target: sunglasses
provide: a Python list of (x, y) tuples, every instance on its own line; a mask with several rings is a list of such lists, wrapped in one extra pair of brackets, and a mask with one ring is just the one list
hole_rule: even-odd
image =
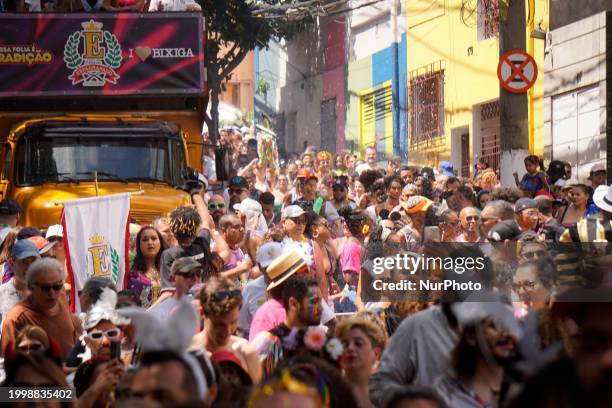
[(523, 253), (523, 257), (527, 259), (535, 259), (542, 258), (546, 257), (547, 254), (546, 251), (542, 250), (537, 250), (539, 251), (527, 252)]
[(480, 219), (480, 217), (478, 216), (467, 216), (466, 219), (468, 222), (471, 221), (479, 221)]
[(87, 334), (88, 338), (92, 340), (100, 340), (104, 337), (105, 337), (111, 340), (115, 339), (119, 336), (121, 332), (119, 329), (115, 328), (116, 329), (111, 329), (106, 331), (96, 330), (94, 330)]
[(300, 225), (305, 225), (306, 223), (306, 219), (302, 217), (297, 217), (299, 218), (290, 218), (293, 223)]
[(335, 186), (334, 188), (333, 186), (333, 191), (345, 191), (345, 188), (341, 186)]
[(242, 224), (240, 223), (241, 224), (230, 225), (229, 228), (236, 229), (242, 229), (244, 228)]
[(220, 209), (225, 207), (225, 204), (223, 203), (210, 203), (209, 202), (208, 207), (211, 210)]
[(246, 190), (242, 189), (229, 189), (229, 194), (232, 195), (238, 195), (242, 193), (242, 192)]
[(516, 291), (522, 289), (520, 288), (527, 289), (532, 289), (535, 287), (536, 283), (537, 282), (531, 281), (522, 281), (524, 282), (519, 282), (512, 284), (513, 289)]
[(63, 289), (64, 287), (64, 283), (62, 282), (63, 283), (58, 283), (50, 285), (43, 285), (35, 283), (33, 285), (39, 288), (41, 291), (46, 292), (50, 292), (53, 290), (57, 292)]
[(222, 291), (214, 293), (211, 298), (213, 302), (217, 303), (229, 298), (240, 299), (242, 299), (242, 295), (240, 290), (229, 290), (227, 291)]
[(23, 346), (19, 346), (17, 347), (19, 351), (26, 353), (41, 351), (43, 349), (43, 345), (40, 343), (32, 343)]
[(327, 228), (329, 228), (329, 223), (327, 221), (323, 221), (314, 225), (317, 226), (323, 226)]
[(189, 279), (196, 277), (200, 277), (201, 273), (201, 272), (198, 268), (197, 272), (193, 271), (183, 272), (179, 271), (175, 272), (175, 275), (183, 277)]

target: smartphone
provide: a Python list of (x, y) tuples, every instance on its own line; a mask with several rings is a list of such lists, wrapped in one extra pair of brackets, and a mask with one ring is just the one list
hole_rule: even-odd
[(440, 242), (441, 238), (441, 235), (440, 230), (438, 226), (428, 226), (424, 228), (424, 232), (423, 241), (424, 243), (431, 242)]
[(120, 342), (116, 341), (112, 341), (111, 344), (111, 360), (118, 359), (120, 358), (121, 354)]

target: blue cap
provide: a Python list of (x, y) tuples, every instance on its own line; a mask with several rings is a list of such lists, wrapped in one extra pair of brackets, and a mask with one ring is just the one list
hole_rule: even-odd
[(449, 161), (442, 161), (439, 167), (442, 174), (449, 177), (455, 175), (454, 173), (454, 169), (453, 164)]
[(39, 258), (40, 256), (39, 252), (35, 244), (27, 239), (17, 240), (11, 251), (11, 257), (15, 259), (21, 260), (30, 257), (34, 257)]

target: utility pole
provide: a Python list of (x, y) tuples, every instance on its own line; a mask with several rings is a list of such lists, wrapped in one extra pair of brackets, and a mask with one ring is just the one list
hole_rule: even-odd
[(393, 0), (392, 7), (390, 13), (393, 39), (391, 44), (392, 50), (392, 107), (393, 129), (393, 155), (398, 156), (401, 154), (400, 143), (400, 127), (399, 84), (399, 42), (398, 17), (397, 11), (400, 5), (399, 0)]
[[(514, 94), (507, 91), (500, 86), (500, 143), (501, 153), (500, 172), (502, 185), (514, 185), (513, 172), (524, 173), (524, 157), (529, 155), (529, 126), (528, 101), (526, 93)], [(525, 0), (511, 0), (509, 4), (507, 19), (499, 23), (499, 51), (500, 57), (510, 50), (517, 49), (525, 51), (526, 45), (526, 27)]]

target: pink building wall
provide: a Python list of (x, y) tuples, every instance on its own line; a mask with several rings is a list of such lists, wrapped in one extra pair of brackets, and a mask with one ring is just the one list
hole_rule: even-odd
[(336, 20), (327, 25), (327, 33), (325, 55), (326, 66), (323, 76), (323, 100), (328, 100), (336, 97), (336, 151), (339, 152), (345, 148), (345, 137), (344, 133), (345, 127), (345, 91), (346, 87), (345, 68), (346, 61), (345, 42), (345, 22), (343, 18), (342, 20)]

